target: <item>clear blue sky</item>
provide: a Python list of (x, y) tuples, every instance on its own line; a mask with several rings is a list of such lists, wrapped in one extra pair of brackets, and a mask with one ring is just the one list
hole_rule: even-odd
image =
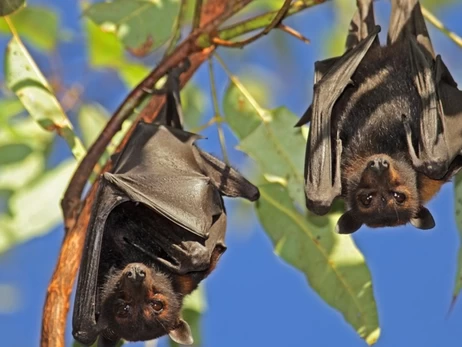
[[(254, 217), (245, 228), (230, 217), (227, 239), (228, 251), (222, 259), (218, 268), (206, 283), (208, 309), (203, 318), (203, 339), (205, 347), (263, 346), (358, 347), (366, 345), (338, 312), (326, 305), (308, 285), (303, 275), (286, 264), (273, 254), (272, 245)], [(452, 294), (459, 241), (454, 220), (453, 183), (446, 185), (438, 196), (429, 204), (437, 223), (437, 228), (426, 232), (407, 227), (372, 231), (364, 228), (353, 237), (364, 254), (371, 270), (382, 330), (382, 335), (376, 346), (381, 347), (449, 347), (462, 345), (462, 299), (457, 303), (449, 317), (447, 313)], [(284, 39), (290, 54), (278, 56), (275, 46), (266, 47), (270, 39), (266, 38), (246, 49), (229, 55), (222, 53), (235, 73), (241, 74), (257, 70), (280, 79), (271, 78), (269, 85), (272, 95), (270, 107), (286, 105), (297, 114), (301, 114), (310, 103), (314, 61), (325, 57), (323, 45), (333, 27), (335, 18), (332, 4), (327, 3), (289, 20), (289, 24), (313, 40), (311, 45), (305, 45), (290, 37), (279, 35), (279, 40)], [(61, 225), (46, 235), (21, 245), (0, 256), (0, 284), (13, 284), (18, 290), (20, 305), (14, 312), (0, 315), (1, 346), (18, 347), (37, 346), (39, 339), (42, 308), (47, 284), (53, 270), (63, 234)], [(96, 99), (113, 112), (127, 93), (112, 72), (89, 72), (85, 67), (83, 40), (78, 40), (60, 47), (66, 69), (66, 81), (71, 82), (86, 74), (84, 99), (92, 100)], [(430, 32), (437, 52), (441, 53), (457, 81), (462, 82), (462, 50), (429, 24)], [(35, 0), (31, 4), (52, 4), (60, 12), (62, 26), (80, 33), (76, 1), (57, 1)], [(462, 35), (462, 1), (454, 1), (453, 5), (441, 8), (436, 14), (454, 31)], [(49, 165), (54, 165), (69, 155), (65, 145), (58, 139)], [(378, 20), (385, 31), (389, 9), (388, 2), (377, 1)], [(209, 132), (205, 148), (213, 153), (219, 153), (215, 132)], [(194, 77), (197, 83), (204, 86), (209, 82), (205, 68)], [(231, 160), (238, 166), (245, 158), (240, 152), (232, 151)], [(218, 86), (222, 92), (227, 82), (223, 73), (218, 72)], [(227, 132), (229, 147), (236, 144), (231, 134)], [(228, 200), (229, 216), (233, 215), (233, 202)], [(6, 41), (4, 37), (0, 42), (2, 53)], [(69, 346), (71, 341), (69, 328), (67, 339)]]

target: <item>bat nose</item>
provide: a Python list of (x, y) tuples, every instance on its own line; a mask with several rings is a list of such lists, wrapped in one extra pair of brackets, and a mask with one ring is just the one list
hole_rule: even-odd
[(133, 265), (126, 273), (127, 278), (130, 280), (134, 282), (143, 282), (143, 281), (146, 276), (146, 272), (138, 265)]
[(390, 166), (388, 161), (385, 159), (381, 158), (377, 158), (373, 160), (371, 160), (368, 164), (368, 168), (373, 171), (379, 174), (380, 174), (388, 170), (389, 166)]

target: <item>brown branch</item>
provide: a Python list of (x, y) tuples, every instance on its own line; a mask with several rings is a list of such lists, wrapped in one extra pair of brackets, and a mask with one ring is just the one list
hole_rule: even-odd
[(214, 44), (231, 48), (241, 48), (253, 42), (267, 34), (274, 28), (278, 26), (286, 14), (291, 4), (291, 0), (286, 0), (281, 8), (277, 13), (269, 25), (259, 33), (247, 39), (240, 41), (233, 42), (229, 41), (223, 40), (217, 37), (212, 37), (212, 41)]
[[(147, 78), (138, 85), (127, 97), (108, 123), (100, 136), (90, 149), (74, 175), (62, 203), (66, 232), (57, 264), (48, 288), (44, 309), (42, 326), (41, 347), (64, 347), (64, 335), (71, 292), (82, 254), (86, 231), (93, 202), (96, 194), (98, 183), (93, 184), (87, 197), (81, 205), (80, 198), (84, 186), (95, 165), (114, 134), (119, 130), (123, 122), (141, 102), (145, 95), (144, 88), (152, 86), (170, 69), (182, 62), (186, 57), (190, 57), (191, 65), (189, 70), (180, 77), (182, 86), (188, 81), (203, 62), (207, 60), (216, 47), (200, 50), (195, 46), (195, 41), (200, 34), (214, 31), (219, 25), (253, 0), (209, 0), (203, 8), (201, 19), (202, 28), (193, 33), (154, 69)], [(148, 122), (155, 118), (165, 102), (165, 97), (155, 95), (142, 111), (139, 117)], [(119, 146), (118, 150), (122, 149), (131, 134), (131, 130)], [(112, 165), (109, 161), (102, 171), (110, 170)]]

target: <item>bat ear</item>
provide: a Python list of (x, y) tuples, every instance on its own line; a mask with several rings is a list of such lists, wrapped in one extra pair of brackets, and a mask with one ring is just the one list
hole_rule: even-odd
[(431, 213), (428, 209), (423, 206), (422, 205), (417, 215), (410, 220), (411, 224), (417, 228), (424, 230), (432, 229), (435, 225), (435, 222), (433, 217)]
[(353, 233), (359, 229), (362, 225), (363, 223), (353, 214), (351, 210), (346, 212), (339, 218), (339, 219), (336, 226), (336, 232), (340, 234), (349, 234)]
[(192, 345), (194, 341), (191, 332), (191, 330), (187, 322), (182, 319), (180, 319), (179, 324), (177, 327), (169, 332), (169, 337), (175, 342), (182, 345)]

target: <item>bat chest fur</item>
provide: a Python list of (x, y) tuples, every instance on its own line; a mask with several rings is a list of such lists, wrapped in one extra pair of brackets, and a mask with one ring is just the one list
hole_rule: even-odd
[(418, 133), (417, 124), (422, 108), (420, 96), (409, 73), (411, 68), (409, 60), (406, 56), (393, 54), (393, 50), (389, 47), (383, 47), (371, 51), (352, 77), (353, 84), (347, 87), (341, 98), (336, 103), (333, 110), (335, 133), (339, 130), (344, 150), (342, 161), (347, 162), (356, 160), (376, 154), (386, 154), (392, 157), (408, 157), (408, 148), (405, 136), (405, 130), (402, 118), (403, 114), (411, 119), (411, 126), (414, 133)]

